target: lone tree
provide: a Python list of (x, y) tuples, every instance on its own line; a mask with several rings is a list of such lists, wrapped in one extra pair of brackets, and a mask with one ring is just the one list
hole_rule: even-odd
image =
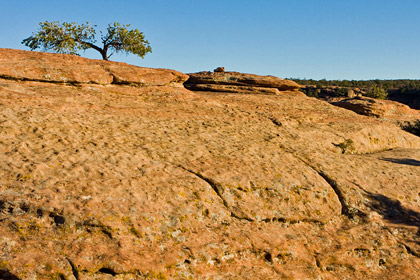
[(34, 50), (39, 48), (45, 51), (53, 51), (59, 53), (78, 54), (78, 50), (85, 50), (91, 48), (99, 52), (104, 60), (108, 60), (114, 53), (122, 52), (135, 54), (143, 58), (148, 53), (152, 51), (148, 41), (145, 38), (142, 32), (137, 29), (128, 30), (129, 25), (122, 25), (116, 22), (109, 24), (105, 34), (101, 30), (100, 42), (99, 46), (95, 37), (96, 33), (95, 29), (96, 25), (92, 25), (87, 22), (82, 24), (64, 22), (61, 24), (58, 22), (50, 22), (46, 21), (39, 24), (40, 28), (38, 32), (34, 33), (29, 37), (23, 40), (22, 44)]

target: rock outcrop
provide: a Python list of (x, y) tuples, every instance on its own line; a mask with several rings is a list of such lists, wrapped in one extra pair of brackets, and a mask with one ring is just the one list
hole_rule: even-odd
[(133, 66), (125, 63), (112, 62), (101, 60), (92, 60), (73, 55), (32, 52), (10, 49), (0, 49), (0, 76), (1, 78), (25, 81), (34, 81), (54, 83), (83, 84), (91, 84), (108, 85), (112, 84), (144, 86), (180, 85), (188, 79), (188, 76), (177, 71), (165, 69), (156, 69)]
[(325, 99), (327, 99), (337, 97), (346, 97), (350, 98), (357, 97), (361, 97), (365, 95), (366, 93), (366, 89), (355, 88), (335, 86), (323, 86), (321, 87), (313, 85), (304, 85), (300, 90), (309, 96), (314, 96), (318, 98)]
[(408, 121), (413, 120), (420, 119), (420, 111), (412, 109), (408, 106), (395, 101), (387, 100), (383, 100), (365, 97), (357, 97), (353, 98), (334, 98), (329, 100), (330, 104), (351, 110), (359, 114), (368, 116), (381, 118), (399, 121)]
[[(160, 75), (146, 87), (136, 83), (112, 83), (102, 64), (116, 72), (127, 67), (133, 74), (120, 74), (119, 80), (147, 81), (140, 73), (150, 73), (145, 69), (110, 62), (104, 63), (77, 57), (6, 50), (0, 50), (0, 173), (0, 278), (19, 279), (325, 279), (411, 279), (420, 273), (420, 176), (420, 138), (403, 131), (397, 126), (378, 119), (360, 115), (293, 91), (286, 91), (278, 95), (212, 93), (204, 91), (191, 92), (181, 87), (172, 87), (175, 77), (185, 79), (183, 74), (170, 70), (148, 70)], [(82, 64), (77, 67), (68, 62), (74, 59)], [(14, 64), (7, 62), (14, 55)]]
[(219, 67), (213, 72), (201, 72), (189, 74), (189, 80), (183, 85), (190, 90), (203, 91), (223, 92), (238, 93), (250, 93), (273, 94), (278, 94), (282, 91), (290, 91), (297, 90), (301, 87), (296, 83), (290, 80), (286, 80), (273, 76), (264, 76), (252, 74), (247, 74), (235, 72), (229, 72), (221, 71), (223, 67)]

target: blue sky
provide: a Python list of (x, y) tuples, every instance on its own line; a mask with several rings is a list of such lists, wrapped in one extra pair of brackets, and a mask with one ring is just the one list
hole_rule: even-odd
[[(420, 79), (420, 0), (205, 0), (90, 0), (79, 1), (15, 0), (2, 2), (0, 13), (0, 48), (29, 49), (21, 44), (22, 39), (29, 37), (41, 21), (55, 21), (88, 22), (98, 25), (98, 29), (105, 29), (107, 24), (115, 21), (130, 25), (144, 32), (154, 51), (143, 59), (133, 55), (112, 56), (111, 60), (122, 61), (139, 66), (174, 69), (187, 73), (214, 69), (223, 65), (227, 70), (285, 77), (323, 79)], [(100, 59), (99, 53), (89, 51), (81, 55)]]

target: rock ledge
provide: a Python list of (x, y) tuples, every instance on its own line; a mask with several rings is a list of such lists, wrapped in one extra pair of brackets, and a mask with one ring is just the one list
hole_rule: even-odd
[(9, 49), (0, 49), (0, 77), (5, 79), (57, 83), (82, 84), (97, 84), (104, 85), (115, 84), (141, 86), (149, 86), (180, 85), (188, 79), (188, 76), (178, 71), (166, 69), (158, 69), (139, 67), (124, 63), (99, 60), (94, 60), (80, 57), (75, 55), (61, 54), (56, 54)]
[(184, 85), (187, 88), (191, 90), (206, 91), (242, 93), (278, 94), (282, 91), (296, 91), (302, 87), (294, 82), (289, 80), (285, 80), (274, 76), (265, 76), (235, 72), (230, 72), (216, 71), (212, 72), (206, 71), (189, 74), (190, 77)]

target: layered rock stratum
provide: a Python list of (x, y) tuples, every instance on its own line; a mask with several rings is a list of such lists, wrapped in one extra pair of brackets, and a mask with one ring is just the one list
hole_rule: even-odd
[(304, 95), (297, 91), (282, 91), (274, 95), (197, 91), (189, 91), (181, 85), (189, 77), (174, 70), (140, 68), (121, 63), (104, 62), (72, 56), (0, 49), (0, 278), (11, 279), (370, 279), (411, 279), (420, 273), (420, 138), (401, 130), (397, 125), (350, 111)]
[(359, 114), (389, 120), (400, 121), (414, 121), (420, 119), (420, 111), (418, 110), (412, 109), (407, 105), (395, 101), (387, 100), (383, 100), (359, 96), (361, 97), (347, 98), (330, 98), (326, 100), (334, 105), (351, 110)]
[(265, 76), (235, 72), (225, 72), (223, 67), (219, 67), (213, 72), (206, 71), (189, 74), (189, 78), (184, 84), (186, 88), (196, 91), (202, 91), (225, 92), (231, 93), (254, 94), (258, 93), (263, 94), (278, 94), (283, 91), (295, 91), (302, 87), (293, 81), (281, 79), (274, 76)]

